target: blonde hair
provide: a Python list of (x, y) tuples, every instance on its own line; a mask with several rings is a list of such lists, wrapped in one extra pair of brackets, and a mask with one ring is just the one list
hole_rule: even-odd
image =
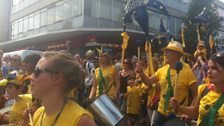
[(79, 66), (79, 65), (74, 59), (72, 54), (68, 52), (64, 51), (48, 51), (43, 54), (44, 59), (45, 58), (51, 60), (51, 61), (48, 67), (56, 73), (62, 73), (66, 82), (65, 88), (65, 92), (68, 92), (75, 88), (84, 83), (84, 73)]

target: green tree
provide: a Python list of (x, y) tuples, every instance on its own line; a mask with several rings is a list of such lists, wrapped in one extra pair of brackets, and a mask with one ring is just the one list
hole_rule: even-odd
[(184, 19), (185, 24), (187, 27), (185, 31), (186, 50), (192, 54), (193, 54), (196, 49), (198, 41), (197, 38), (197, 28), (199, 23), (195, 22), (191, 22), (191, 20), (201, 12), (204, 8), (205, 6), (208, 21), (209, 22), (205, 24), (205, 30), (201, 29), (200, 30), (200, 35), (202, 40), (205, 41), (207, 47), (208, 47), (209, 35), (212, 34), (218, 30), (221, 25), (220, 22), (224, 19), (218, 15), (216, 6), (212, 3), (214, 3), (214, 0), (191, 0), (190, 7), (189, 5), (189, 10)]

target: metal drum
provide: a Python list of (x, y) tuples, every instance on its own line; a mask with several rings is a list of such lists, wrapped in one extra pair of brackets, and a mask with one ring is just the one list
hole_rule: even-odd
[(110, 99), (106, 94), (102, 94), (102, 95), (98, 97), (92, 102), (88, 105), (87, 109), (93, 114), (95, 119), (106, 126), (116, 126), (124, 117), (124, 116), (120, 111), (118, 108)]

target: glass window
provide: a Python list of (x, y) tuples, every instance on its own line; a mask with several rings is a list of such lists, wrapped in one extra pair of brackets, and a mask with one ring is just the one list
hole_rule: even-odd
[(18, 26), (18, 21), (19, 20), (15, 21), (14, 34), (15, 35), (19, 34), (18, 33), (18, 28), (19, 24)]
[(19, 23), (18, 26), (19, 24), (19, 28), (18, 32), (21, 33), (23, 32), (23, 18), (19, 19)]
[(15, 25), (14, 21), (11, 25), (11, 35), (13, 36), (15, 33), (14, 34), (15, 30)]
[(26, 32), (28, 31), (29, 27), (29, 19), (30, 18), (26, 17), (24, 19), (23, 31)]
[(124, 6), (123, 2), (118, 1), (114, 1), (113, 4), (113, 11), (112, 20), (119, 21), (120, 21), (122, 20), (123, 12), (124, 14), (123, 10)]
[(53, 7), (51, 8), (49, 8), (48, 11), (48, 24), (51, 24), (55, 22), (55, 8)]
[(63, 9), (63, 4), (58, 5), (56, 7), (56, 11), (55, 20), (56, 22), (62, 20), (63, 18), (63, 11), (64, 7)]
[(154, 28), (154, 17), (153, 12), (148, 12), (149, 17), (148, 22), (149, 20), (149, 26), (150, 28)]
[(40, 26), (40, 12), (39, 12), (35, 14), (34, 17), (34, 29), (38, 29)]
[(67, 19), (72, 17), (72, 1), (67, 1), (69, 2), (65, 2), (64, 5), (64, 19)]
[(24, 7), (24, 1), (21, 1), (19, 5), (19, 10), (22, 10)]
[(111, 0), (101, 0), (100, 3), (100, 17), (107, 18), (107, 19), (111, 19), (111, 8), (112, 8), (111, 4)]
[(175, 21), (173, 17), (170, 17), (169, 20), (169, 30), (171, 33), (175, 33)]
[(29, 0), (24, 0), (24, 7), (28, 7), (29, 5)]
[(100, 13), (99, 15), (100, 11), (99, 0), (92, 0), (91, 7), (91, 16), (95, 17), (99, 17)]
[(47, 25), (47, 19), (48, 21), (47, 13), (46, 9), (44, 10), (42, 10), (41, 13), (41, 26), (43, 26)]
[(81, 14), (81, 8), (82, 4), (81, 6), (81, 0), (73, 0), (73, 16), (76, 16)]
[(32, 30), (34, 27), (34, 15), (32, 14), (33, 15), (29, 15), (29, 30)]

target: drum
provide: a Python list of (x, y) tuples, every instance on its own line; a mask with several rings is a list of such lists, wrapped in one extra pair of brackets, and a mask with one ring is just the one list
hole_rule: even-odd
[(92, 102), (88, 105), (87, 109), (93, 114), (94, 118), (105, 126), (114, 126), (118, 124), (124, 117), (124, 116), (120, 111), (118, 108), (110, 99), (106, 94), (102, 94), (102, 95), (98, 97)]

